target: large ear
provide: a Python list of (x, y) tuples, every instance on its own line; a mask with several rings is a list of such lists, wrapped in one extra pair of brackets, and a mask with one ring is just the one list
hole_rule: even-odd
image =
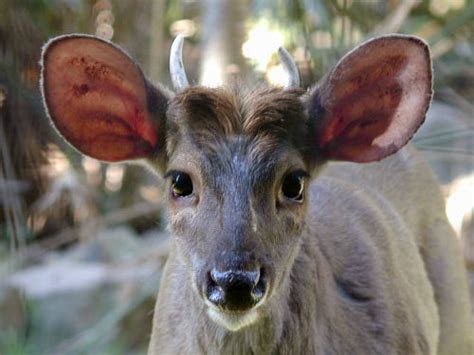
[(41, 88), (46, 109), (52, 122), (61, 135), (80, 152), (97, 159), (110, 162), (151, 157), (155, 155), (164, 142), (164, 117), (168, 99), (162, 91), (151, 86), (146, 80), (137, 64), (122, 50), (110, 42), (92, 36), (82, 35), (67, 35), (52, 39), (44, 47), (42, 57)]
[(432, 80), (430, 55), (426, 43), (419, 38), (400, 35), (390, 35), (367, 41), (344, 56), (324, 80), (308, 97), (307, 107), (314, 131), (317, 148), (325, 159), (343, 160), (358, 162), (367, 162), (379, 160), (397, 151), (407, 143), (424, 120), (432, 95)]

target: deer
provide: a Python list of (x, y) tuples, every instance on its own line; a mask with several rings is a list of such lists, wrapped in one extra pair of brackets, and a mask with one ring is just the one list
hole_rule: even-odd
[(149, 354), (473, 354), (471, 314), (466, 271), (458, 242), (444, 212), (444, 200), (433, 172), (409, 141), (424, 120), (432, 98), (432, 65), (428, 45), (418, 37), (393, 34), (370, 39), (346, 54), (313, 88), (302, 89), (297, 64), (282, 46), (278, 52), (289, 81), (283, 88), (263, 83), (245, 84), (237, 83), (210, 88), (189, 83), (183, 63), (183, 36), (176, 36), (170, 50), (170, 72), (174, 91), (146, 78), (141, 68), (123, 49), (109, 41), (81, 33), (53, 37), (42, 50), (40, 87), (46, 112), (56, 132), (81, 153), (107, 163), (134, 162), (148, 166), (164, 182), (171, 247), (161, 280), (154, 315)]

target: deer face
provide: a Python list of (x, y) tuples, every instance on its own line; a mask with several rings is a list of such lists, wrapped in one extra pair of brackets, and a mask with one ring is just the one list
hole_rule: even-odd
[(232, 331), (256, 319), (266, 300), (284, 284), (299, 245), (299, 237), (303, 228), (306, 205), (306, 187), (308, 183), (310, 168), (305, 158), (305, 142), (300, 139), (308, 129), (306, 116), (300, 99), (301, 91), (286, 91), (264, 88), (243, 94), (221, 89), (190, 88), (175, 96), (169, 112), (169, 135), (167, 144), (168, 160), (166, 170), (168, 189), (170, 227), (176, 238), (181, 255), (189, 270), (194, 289), (206, 305), (212, 318)]

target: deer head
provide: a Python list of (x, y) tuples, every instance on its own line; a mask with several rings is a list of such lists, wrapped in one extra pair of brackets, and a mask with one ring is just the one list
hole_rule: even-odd
[(173, 44), (170, 67), (176, 94), (151, 84), (144, 76), (139, 66), (121, 49), (110, 42), (86, 35), (67, 35), (50, 40), (43, 49), (41, 87), (48, 114), (55, 128), (71, 145), (84, 154), (106, 162), (143, 161), (166, 179), (169, 220), (179, 260), (187, 271), (182, 280), (192, 287), (194, 295), (214, 321), (230, 330), (236, 330), (257, 320), (284, 294), (292, 264), (299, 248), (308, 202), (307, 186), (327, 160), (374, 162), (394, 153), (406, 144), (423, 121), (431, 98), (431, 62), (426, 44), (418, 38), (396, 35), (382, 37), (366, 42), (343, 57), (318, 86), (306, 92), (300, 88), (297, 69), (287, 52), (281, 49), (280, 56), (290, 75), (288, 88), (277, 88), (264, 86), (211, 88), (189, 85), (181, 59), (182, 37)]

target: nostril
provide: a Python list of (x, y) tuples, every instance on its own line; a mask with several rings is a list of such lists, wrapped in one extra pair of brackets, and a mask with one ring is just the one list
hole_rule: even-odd
[(244, 276), (247, 280), (247, 281), (252, 288), (256, 286), (258, 283), (260, 279), (260, 270), (255, 270), (257, 271), (248, 271), (244, 272), (245, 274), (245, 276)]
[(207, 299), (211, 302), (216, 305), (222, 305), (225, 301), (225, 295), (224, 290), (220, 287), (218, 282), (219, 278), (213, 273), (214, 270), (208, 273), (208, 275), (206, 288), (205, 292)]
[(259, 269), (250, 271), (236, 270), (219, 271), (213, 268), (208, 274), (207, 284), (205, 293), (208, 300), (218, 306), (228, 310), (241, 311), (249, 309), (258, 303), (264, 297), (266, 290), (266, 284), (265, 275), (263, 269)]
[(211, 282), (217, 286), (221, 286), (225, 281), (225, 273), (217, 271), (216, 269), (212, 269), (209, 274)]
[(266, 290), (266, 280), (265, 273), (263, 268), (262, 267), (259, 271), (259, 276), (255, 281), (252, 291), (252, 296), (256, 302), (258, 302), (262, 299), (265, 294)]
[(208, 284), (211, 285), (217, 285), (216, 277), (217, 279), (217, 277), (215, 273), (215, 269), (211, 270), (208, 274)]
[(215, 269), (210, 271), (210, 280), (218, 286), (224, 289), (233, 288), (244, 288), (253, 289), (258, 283), (260, 279), (260, 270), (250, 271), (234, 270), (230, 270), (222, 272)]

